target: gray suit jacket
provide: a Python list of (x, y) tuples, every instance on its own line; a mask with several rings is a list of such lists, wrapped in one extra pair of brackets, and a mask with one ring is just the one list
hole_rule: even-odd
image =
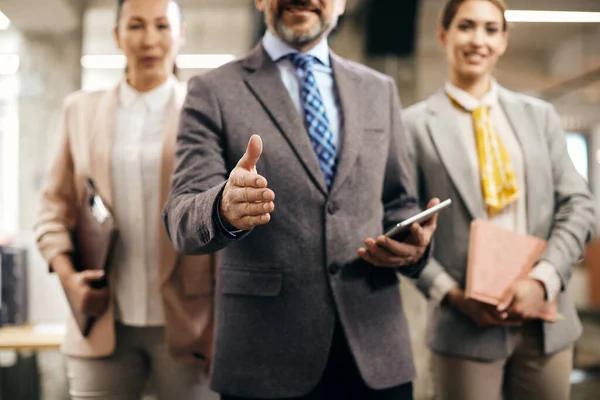
[[(562, 282), (562, 291), (559, 297), (559, 309), (566, 319), (555, 323), (544, 323), (544, 350), (546, 354), (555, 352), (574, 342), (581, 332), (581, 326), (573, 302), (566, 289), (574, 265), (582, 255), (585, 243), (593, 232), (596, 224), (593, 201), (585, 181), (576, 171), (569, 157), (560, 119), (551, 105), (540, 100), (500, 88), (499, 99), (523, 150), (526, 175), (527, 197), (527, 219), (529, 234), (550, 241), (541, 258), (550, 262), (557, 270)], [(410, 142), (410, 153), (414, 164), (419, 194), (425, 198), (436, 196), (442, 199), (451, 198), (454, 203), (451, 210), (440, 213), (436, 235), (436, 246), (433, 257), (417, 281), (418, 288), (427, 296), (434, 280), (444, 270), (464, 287), (465, 281), (470, 221), (474, 218), (485, 218), (481, 189), (471, 178), (469, 159), (463, 144), (452, 105), (442, 89), (428, 99), (407, 109), (405, 113), (405, 121)], [(445, 354), (487, 360), (499, 359), (508, 356), (507, 329), (502, 327), (478, 328), (470, 319), (444, 303), (440, 305), (432, 304), (428, 325), (428, 344), (435, 351)]]
[[(411, 347), (395, 269), (374, 267), (357, 259), (357, 251), (367, 237), (375, 237), (397, 222), (419, 211), (412, 176), (395, 84), (391, 79), (359, 65), (332, 55), (332, 66), (343, 111), (343, 135), (337, 173), (331, 191), (327, 189), (307, 132), (280, 78), (279, 71), (259, 44), (248, 57), (192, 79), (183, 111), (177, 144), (175, 173), (172, 182), (172, 195), (165, 209), (164, 218), (169, 235), (178, 250), (184, 253), (208, 253), (224, 248), (218, 269), (216, 301), (216, 331), (211, 383), (213, 390), (239, 396), (266, 397), (294, 397), (306, 394), (318, 383), (326, 364), (336, 318), (340, 320), (361, 373), (368, 385), (374, 388), (385, 388), (410, 381), (414, 374)], [(230, 240), (215, 219), (217, 201), (228, 175), (244, 152), (249, 138), (254, 132), (262, 135), (264, 150), (257, 167), (276, 194), (276, 208), (268, 225), (257, 227), (240, 239)], [(419, 274), (422, 264), (402, 270)]]

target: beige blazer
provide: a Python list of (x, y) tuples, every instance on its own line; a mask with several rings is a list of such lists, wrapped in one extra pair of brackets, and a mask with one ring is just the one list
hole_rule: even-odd
[[(95, 182), (97, 188), (108, 204), (112, 206), (111, 169), (110, 158), (115, 128), (115, 118), (119, 91), (115, 88), (108, 91), (85, 92), (81, 91), (70, 95), (65, 101), (61, 126), (59, 149), (43, 189), (40, 209), (35, 228), (35, 234), (38, 247), (46, 261), (50, 263), (57, 255), (72, 251), (70, 229), (74, 224), (74, 210), (82, 192), (80, 184), (83, 177), (90, 176)], [(167, 237), (159, 215), (162, 209), (156, 209), (156, 228), (160, 230), (158, 239), (160, 288), (165, 310), (165, 330), (166, 340), (173, 356), (182, 361), (192, 361), (206, 367), (211, 354), (213, 315), (212, 311), (215, 255), (183, 256), (176, 252)], [(115, 350), (114, 317), (114, 297), (107, 312), (99, 318), (88, 338), (82, 336), (76, 326), (73, 317), (69, 317), (66, 336), (62, 348), (65, 354), (83, 357), (100, 357), (109, 355)], [(175, 143), (180, 112), (186, 92), (184, 84), (178, 86), (169, 105), (169, 116), (165, 133), (162, 160), (160, 203), (161, 208), (169, 195)]]

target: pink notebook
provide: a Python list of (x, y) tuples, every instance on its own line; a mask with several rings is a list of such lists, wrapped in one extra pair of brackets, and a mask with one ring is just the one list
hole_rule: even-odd
[[(546, 241), (532, 236), (516, 233), (486, 220), (476, 219), (471, 224), (465, 296), (492, 305), (498, 305), (515, 282), (527, 276), (536, 263), (540, 255), (546, 247)], [(546, 307), (540, 311), (540, 318), (550, 321), (556, 321), (558, 316), (556, 302), (546, 303)]]

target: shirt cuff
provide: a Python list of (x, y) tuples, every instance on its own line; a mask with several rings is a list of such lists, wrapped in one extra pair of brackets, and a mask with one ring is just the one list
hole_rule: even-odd
[(217, 222), (223, 233), (233, 238), (236, 238), (242, 233), (246, 231), (242, 230), (241, 230), (227, 224), (223, 222), (220, 216), (220, 213), (218, 208), (221, 200), (221, 195), (219, 195), (216, 201), (216, 207), (215, 211)]
[(545, 260), (542, 260), (533, 268), (528, 277), (539, 281), (544, 285), (546, 292), (546, 300), (550, 302), (556, 298), (560, 292), (562, 285), (560, 277), (555, 267), (549, 262)]
[(458, 284), (450, 275), (444, 272), (435, 277), (430, 288), (429, 292), (429, 296), (431, 300), (438, 304), (442, 302), (446, 296), (453, 288), (458, 286)]

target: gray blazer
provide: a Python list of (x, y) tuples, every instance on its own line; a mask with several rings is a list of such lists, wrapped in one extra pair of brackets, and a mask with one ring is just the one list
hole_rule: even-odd
[[(414, 373), (411, 348), (395, 270), (375, 267), (357, 259), (357, 251), (367, 237), (375, 237), (393, 224), (419, 211), (395, 85), (389, 78), (332, 54), (332, 66), (343, 112), (343, 135), (337, 172), (332, 189), (328, 192), (307, 132), (280, 78), (280, 72), (259, 44), (248, 57), (192, 79), (183, 111), (177, 143), (175, 172), (172, 181), (172, 195), (165, 208), (164, 218), (168, 233), (176, 248), (183, 253), (208, 253), (222, 249), (218, 271), (216, 295), (216, 330), (211, 385), (214, 390), (243, 397), (297, 397), (308, 393), (318, 382), (326, 364), (336, 318), (340, 320), (361, 374), (368, 385), (379, 390), (412, 380)], [(257, 167), (276, 194), (276, 207), (269, 224), (257, 227), (240, 239), (230, 240), (215, 220), (217, 201), (228, 175), (244, 152), (252, 133), (260, 133), (265, 149)], [(423, 263), (400, 271), (419, 274)]]
[[(576, 171), (569, 157), (560, 119), (551, 105), (540, 100), (500, 88), (499, 99), (523, 150), (526, 175), (528, 233), (550, 241), (541, 258), (550, 262), (557, 270), (562, 282), (562, 291), (559, 297), (559, 309), (566, 319), (555, 323), (544, 323), (544, 353), (549, 354), (564, 348), (576, 340), (581, 332), (581, 326), (572, 300), (566, 288), (570, 278), (573, 264), (582, 256), (585, 244), (594, 231), (596, 224), (593, 201), (585, 181)], [(415, 167), (419, 194), (425, 199), (436, 196), (442, 199), (450, 198), (454, 201), (451, 210), (440, 213), (433, 257), (417, 281), (417, 286), (427, 297), (434, 279), (444, 270), (464, 288), (470, 223), (473, 218), (486, 218), (480, 187), (472, 181), (468, 157), (461, 138), (453, 107), (444, 91), (440, 90), (425, 101), (408, 108), (405, 112), (405, 121), (410, 142), (410, 154)], [(443, 305), (432, 304), (428, 320), (428, 344), (435, 351), (445, 354), (485, 360), (492, 360), (508, 357), (507, 327), (478, 328), (470, 319), (444, 303)]]

